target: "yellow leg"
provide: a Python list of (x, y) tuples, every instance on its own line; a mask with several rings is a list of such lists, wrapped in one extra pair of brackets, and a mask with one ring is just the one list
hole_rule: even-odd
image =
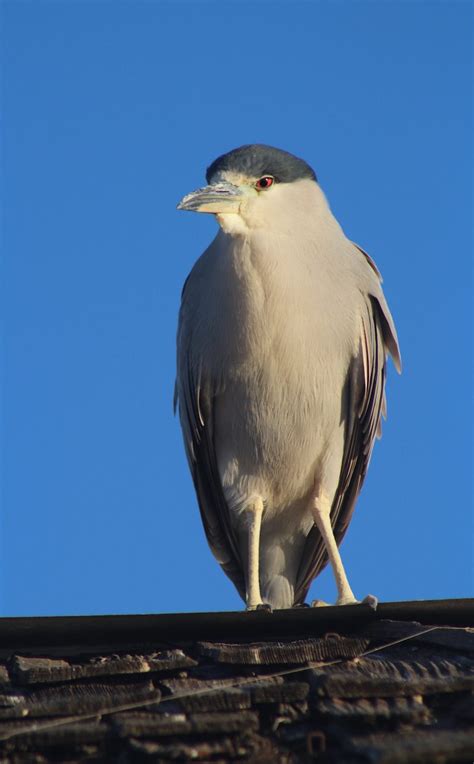
[(248, 526), (248, 560), (247, 581), (246, 602), (247, 610), (253, 610), (263, 604), (261, 598), (259, 576), (259, 556), (260, 534), (262, 516), (264, 507), (262, 499), (258, 496), (246, 510)]
[(315, 523), (320, 533), (326, 548), (334, 575), (338, 592), (337, 605), (352, 604), (358, 602), (353, 593), (346, 575), (331, 525), (330, 514), (331, 504), (325, 495), (321, 494), (315, 498), (312, 509)]

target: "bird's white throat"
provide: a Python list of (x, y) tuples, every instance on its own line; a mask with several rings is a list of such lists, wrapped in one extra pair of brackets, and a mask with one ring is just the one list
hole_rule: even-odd
[(243, 218), (239, 214), (233, 213), (221, 213), (216, 215), (217, 220), (222, 230), (227, 234), (234, 236), (243, 236), (248, 234), (249, 230), (247, 225)]

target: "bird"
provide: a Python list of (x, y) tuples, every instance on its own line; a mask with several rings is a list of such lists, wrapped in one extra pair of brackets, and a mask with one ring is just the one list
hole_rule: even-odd
[[(181, 198), (178, 209), (215, 215), (219, 228), (216, 237), (195, 263), (184, 284), (178, 322), (175, 396), (186, 452), (208, 544), (217, 561), (234, 584), (248, 610), (303, 607), (312, 581), (329, 561), (337, 588), (336, 606), (358, 603), (348, 580), (339, 551), (367, 471), (375, 439), (381, 435), (381, 418), (386, 415), (385, 386), (388, 355), (400, 373), (401, 358), (395, 325), (382, 290), (382, 278), (372, 258), (347, 237), (331, 211), (313, 168), (305, 161), (284, 150), (261, 144), (248, 144), (221, 155), (207, 168), (206, 185)], [(377, 597), (369, 595), (361, 601), (376, 607)]]

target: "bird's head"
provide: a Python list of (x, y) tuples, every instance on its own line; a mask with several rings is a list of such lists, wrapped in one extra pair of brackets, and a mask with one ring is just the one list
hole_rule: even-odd
[(215, 214), (223, 230), (236, 233), (270, 224), (274, 228), (282, 225), (287, 217), (302, 213), (317, 186), (315, 173), (305, 161), (285, 151), (261, 144), (244, 145), (219, 157), (209, 167), (206, 174), (208, 185), (185, 196), (178, 205), (178, 209)]

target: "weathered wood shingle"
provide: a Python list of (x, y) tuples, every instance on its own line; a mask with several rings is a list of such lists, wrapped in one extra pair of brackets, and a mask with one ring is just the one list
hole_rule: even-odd
[(242, 643), (218, 643), (202, 642), (198, 643), (198, 650), (202, 655), (210, 658), (219, 663), (261, 665), (277, 665), (300, 664), (344, 658), (352, 658), (361, 654), (369, 644), (369, 639), (341, 637), (335, 633), (321, 639), (293, 640), (246, 644)]
[(10, 663), (10, 674), (18, 684), (24, 684), (53, 683), (77, 679), (108, 676), (168, 671), (195, 666), (198, 663), (179, 649), (174, 650), (156, 651), (149, 655), (111, 655), (94, 657), (82, 662), (74, 662), (58, 659), (15, 655)]

